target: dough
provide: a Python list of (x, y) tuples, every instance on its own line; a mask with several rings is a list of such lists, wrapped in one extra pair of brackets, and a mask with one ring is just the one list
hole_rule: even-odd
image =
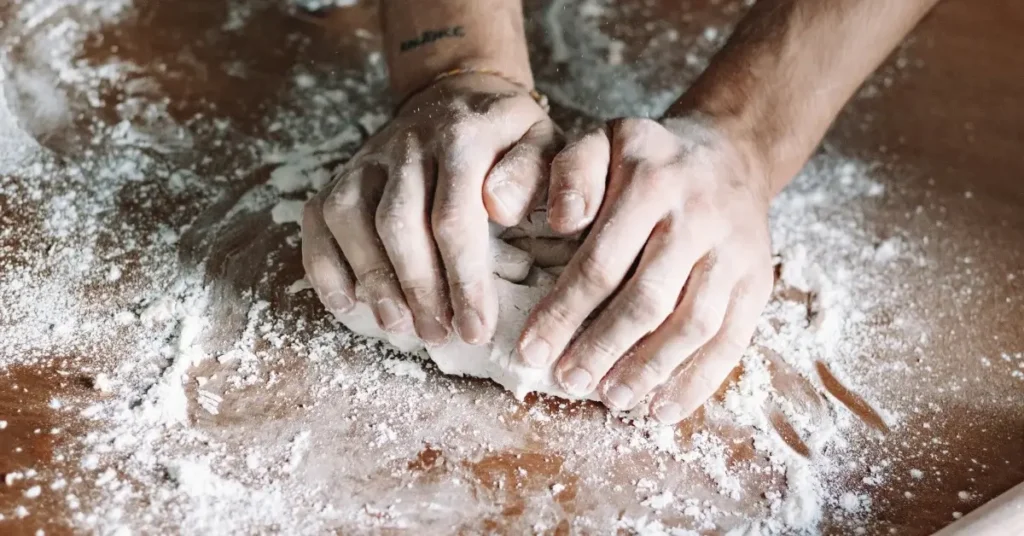
[[(387, 340), (392, 345), (403, 352), (421, 352), (434, 361), (440, 370), (447, 374), (491, 379), (510, 391), (520, 400), (528, 393), (535, 392), (570, 398), (556, 383), (551, 369), (533, 369), (519, 364), (515, 346), (528, 314), (553, 285), (557, 271), (564, 265), (575, 248), (575, 241), (558, 237), (547, 227), (546, 212), (539, 210), (534, 212), (519, 226), (507, 229), (492, 226), (491, 248), (495, 282), (499, 303), (499, 314), (495, 336), (489, 344), (477, 346), (466, 344), (456, 338), (444, 346), (427, 348), (416, 336), (393, 336), (379, 328), (369, 306), (360, 301), (350, 313), (335, 316), (351, 331), (364, 336)], [(525, 250), (536, 250), (536, 256)], [(535, 263), (535, 257), (544, 260)]]

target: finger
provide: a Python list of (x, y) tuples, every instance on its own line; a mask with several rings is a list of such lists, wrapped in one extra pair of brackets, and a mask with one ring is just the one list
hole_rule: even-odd
[(679, 305), (663, 324), (648, 337), (639, 346), (630, 356), (619, 363), (603, 382), (600, 389), (602, 397), (610, 406), (620, 409), (631, 408), (656, 387), (669, 379), (678, 366), (710, 340), (719, 332), (726, 315), (732, 294), (738, 280), (733, 274), (733, 268), (714, 261), (714, 256), (708, 256), (701, 260), (693, 269)]
[(540, 368), (549, 366), (562, 352), (576, 331), (590, 314), (619, 287), (647, 240), (663, 211), (655, 207), (651, 210), (634, 189), (614, 189), (608, 193), (613, 198), (607, 201), (592, 231), (560, 277), (551, 292), (541, 301), (528, 318), (518, 345), (518, 351), (522, 361), (529, 366)]
[(580, 231), (595, 219), (605, 195), (605, 187), (609, 171), (610, 153), (610, 143), (608, 131), (603, 128), (591, 132), (569, 145), (558, 154), (551, 163), (551, 181), (548, 200), (549, 216), (549, 223), (554, 230), (563, 234), (572, 234)]
[[(601, 313), (571, 345), (556, 367), (555, 375), (566, 391), (573, 395), (582, 396), (592, 392), (616, 362), (620, 360), (642, 338), (660, 326), (673, 311), (692, 267), (707, 249), (708, 245), (681, 229), (669, 230), (673, 225), (670, 218), (657, 224), (646, 245), (635, 273)], [(624, 408), (631, 407), (632, 394), (622, 389), (613, 391), (615, 407)]]
[(379, 326), (384, 330), (397, 333), (409, 332), (412, 328), (411, 316), (385, 250), (377, 234), (375, 224), (375, 208), (380, 198), (385, 179), (383, 170), (373, 165), (352, 169), (339, 179), (324, 201), (324, 219), (364, 292)]
[(425, 341), (438, 346), (448, 340), (451, 314), (437, 252), (427, 217), (435, 181), (434, 163), (432, 158), (426, 157), (415, 140), (410, 139), (401, 147), (389, 173), (389, 178), (376, 211), (375, 220), (377, 233), (391, 263), (407, 304), (411, 311), (417, 334)]
[(342, 314), (351, 310), (355, 304), (355, 281), (350, 269), (342, 258), (339, 250), (323, 217), (323, 195), (317, 195), (304, 205), (302, 214), (301, 245), (302, 259), (307, 278), (328, 310), (336, 314)]
[(526, 132), (516, 145), (512, 147), (490, 171), (485, 180), (484, 187), (484, 203), (492, 220), (504, 226), (514, 226), (532, 209), (539, 194), (548, 180), (550, 161), (557, 148), (558, 139), (553, 122), (545, 117), (532, 125)]
[[(654, 395), (651, 405), (652, 412), (657, 420), (666, 424), (674, 424), (685, 418), (698, 408), (718, 390), (738, 363), (748, 346), (769, 293), (752, 285), (741, 285), (737, 289), (733, 305), (721, 331), (675, 374), (673, 378)], [(770, 285), (759, 285), (768, 289)]]
[(432, 212), (432, 228), (446, 273), (450, 297), (455, 318), (454, 327), (462, 340), (471, 344), (482, 344), (490, 340), (495, 328), (498, 308), (492, 277), (488, 215), (483, 202), (482, 188), (484, 178), (500, 149), (492, 139), (482, 139), (478, 128), (463, 125), (458, 131), (445, 136), (438, 156), (438, 180)]

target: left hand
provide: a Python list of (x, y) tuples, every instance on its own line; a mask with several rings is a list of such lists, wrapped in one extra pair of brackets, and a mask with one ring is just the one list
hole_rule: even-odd
[[(694, 119), (622, 119), (565, 147), (552, 163), (549, 220), (556, 232), (574, 233), (594, 222), (586, 239), (550, 293), (530, 315), (518, 344), (519, 354), (527, 366), (546, 367), (559, 357), (554, 376), (568, 393), (582, 397), (596, 390), (608, 406), (625, 411), (656, 389), (650, 404), (653, 415), (663, 423), (677, 423), (705, 402), (727, 378), (748, 345), (774, 284), (767, 217), (770, 195), (763, 157), (743, 136)], [(607, 300), (607, 305), (574, 341), (573, 336), (587, 318)]]

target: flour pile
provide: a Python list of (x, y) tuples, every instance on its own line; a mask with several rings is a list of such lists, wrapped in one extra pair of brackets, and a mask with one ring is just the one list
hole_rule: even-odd
[[(941, 458), (926, 459), (888, 439), (935, 404), (928, 398), (906, 403), (902, 394), (911, 375), (891, 354), (926, 353), (929, 325), (901, 312), (912, 290), (901, 283), (899, 267), (933, 270), (917, 236), (897, 229), (881, 233), (864, 222), (888, 200), (889, 171), (829, 149), (820, 152), (772, 208), (772, 230), (779, 271), (776, 292), (734, 382), (692, 419), (677, 428), (655, 426), (641, 413), (612, 414), (593, 404), (530, 396), (522, 403), (487, 382), (443, 376), (434, 365), (354, 334), (326, 315), (301, 276), (296, 210), (386, 117), (385, 76), (373, 39), (353, 35), (356, 59), (338, 57), (313, 15), (291, 19), (295, 4), (254, 1), (167, 3), (27, 1), (17, 4), (3, 29), (6, 107), (0, 107), (0, 132), (12, 134), (0, 158), (0, 384), (25, 409), (0, 419), (0, 454), (16, 461), (3, 483), (14, 492), (0, 499), (0, 527), (121, 534), (174, 531), (188, 534), (274, 532), (292, 533), (489, 532), (500, 526), (517, 533), (776, 534), (873, 531), (886, 514), (878, 492), (897, 485), (909, 493), (941, 475)], [(551, 43), (537, 53), (556, 56), (537, 67), (543, 85), (568, 126), (589, 123), (596, 116), (663, 105), (648, 90), (616, 83), (669, 70), (657, 54), (627, 49), (601, 30), (614, 18), (645, 21), (646, 8), (590, 2), (558, 2), (531, 17), (532, 42)], [(701, 16), (715, 26), (651, 20), (649, 46), (692, 49), (683, 73), (694, 74), (721, 41), (743, 2), (716, 2)], [(1007, 349), (988, 366), (1024, 370), (1024, 349)], [(153, 59), (135, 55), (122, 36), (151, 37)], [(351, 21), (365, 20), (373, 6), (340, 7)], [(565, 82), (552, 75), (560, 66), (581, 75)], [(682, 90), (666, 84), (657, 93)]]

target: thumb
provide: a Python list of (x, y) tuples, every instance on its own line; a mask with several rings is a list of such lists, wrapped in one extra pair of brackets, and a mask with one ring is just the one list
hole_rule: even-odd
[(512, 226), (520, 222), (533, 207), (538, 197), (546, 191), (551, 160), (562, 144), (561, 136), (553, 122), (546, 117), (532, 125), (522, 137), (492, 168), (485, 180), (484, 187), (484, 203), (491, 220), (505, 226)]

